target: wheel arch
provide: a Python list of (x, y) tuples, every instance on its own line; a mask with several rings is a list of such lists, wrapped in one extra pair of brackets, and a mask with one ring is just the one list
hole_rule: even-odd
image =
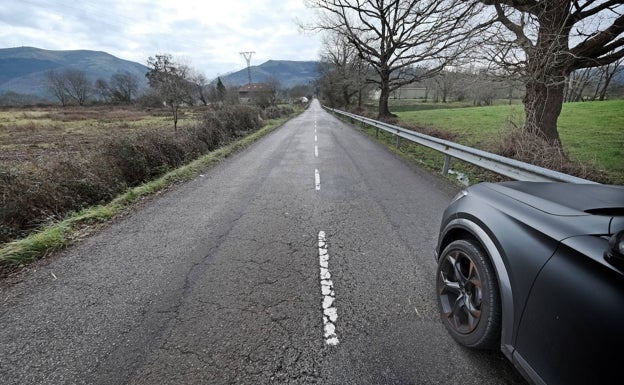
[(501, 319), (501, 349), (508, 359), (512, 360), (513, 349), (513, 326), (514, 318), (513, 295), (510, 282), (510, 278), (502, 256), (495, 242), (481, 226), (471, 220), (464, 218), (455, 218), (447, 224), (442, 232), (441, 240), (438, 247), (438, 254), (440, 254), (445, 247), (453, 241), (461, 239), (474, 241), (484, 250), (495, 270), (499, 288), (502, 312)]

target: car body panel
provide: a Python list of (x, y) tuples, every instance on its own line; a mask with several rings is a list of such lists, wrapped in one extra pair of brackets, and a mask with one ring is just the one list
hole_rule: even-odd
[[(517, 336), (514, 355), (518, 354), (535, 370), (546, 383), (557, 384), (620, 383), (622, 379), (621, 364), (624, 357), (621, 348), (624, 344), (624, 277), (622, 272), (604, 262), (602, 255), (606, 247), (606, 240), (590, 236), (576, 238), (571, 243), (573, 247), (563, 244), (542, 270), (536, 280), (522, 317)], [(578, 244), (583, 244), (583, 252), (578, 251)]]
[(616, 217), (612, 218), (612, 220), (610, 224), (609, 234), (614, 234), (618, 232), (619, 231), (623, 231), (624, 229), (624, 216), (620, 216), (622, 217)]
[[(624, 228), (624, 186), (585, 185), (533, 182), (505, 182), (501, 183), (484, 183), (472, 186), (453, 200), (444, 212), (436, 252), (436, 258), (448, 244), (457, 239), (470, 238), (480, 243), (490, 257), (499, 281), (502, 310), (501, 350), (532, 383), (576, 383), (588, 369), (578, 368), (577, 376), (568, 377), (560, 375), (568, 359), (576, 361), (593, 357), (608, 358), (589, 337), (578, 338), (574, 344), (574, 329), (583, 330), (583, 323), (571, 324), (563, 337), (558, 334), (551, 344), (548, 337), (560, 329), (556, 315), (566, 314), (568, 320), (576, 310), (574, 288), (584, 290), (578, 303), (604, 319), (616, 318), (616, 323), (597, 334), (603, 344), (608, 342), (607, 334), (620, 330), (617, 342), (622, 344), (624, 319), (620, 310), (613, 312), (614, 301), (618, 300), (620, 308), (624, 309), (624, 295), (622, 271), (604, 258), (608, 236)], [(565, 350), (578, 345), (587, 345), (587, 352), (566, 355)], [(592, 288), (600, 288), (607, 293), (605, 301), (590, 302), (597, 294)], [(577, 320), (600, 325), (589, 315), (582, 315)], [(597, 365), (607, 377), (611, 375), (607, 368)], [(559, 360), (550, 366), (546, 363), (551, 359)], [(607, 345), (602, 345), (602, 349), (610, 350)], [(552, 296), (543, 290), (552, 290)], [(549, 354), (559, 354), (553, 358)]]

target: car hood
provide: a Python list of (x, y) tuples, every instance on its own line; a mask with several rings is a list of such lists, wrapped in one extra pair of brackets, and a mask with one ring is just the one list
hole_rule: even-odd
[(593, 184), (550, 183), (545, 182), (517, 182), (487, 183), (486, 187), (498, 192), (551, 215), (564, 216), (602, 215), (611, 217), (624, 215), (624, 186)]

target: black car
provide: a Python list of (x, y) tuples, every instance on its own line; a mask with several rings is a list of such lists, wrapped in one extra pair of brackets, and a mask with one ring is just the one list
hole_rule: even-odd
[(501, 349), (528, 381), (538, 384), (612, 384), (624, 382), (624, 186), (529, 182), (479, 183), (461, 192), (444, 212), (436, 252), (437, 262), (437, 298), (442, 321), (456, 341), (467, 347)]

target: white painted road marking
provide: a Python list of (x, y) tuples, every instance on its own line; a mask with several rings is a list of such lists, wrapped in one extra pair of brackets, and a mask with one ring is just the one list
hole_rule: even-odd
[(320, 190), (321, 185), (320, 184), (320, 174), (318, 170), (319, 169), (315, 169), (315, 183), (317, 192), (319, 190)]
[(316, 157), (320, 156), (318, 154), (318, 146), (315, 145), (315, 157)]
[(321, 291), (323, 298), (322, 303), (323, 313), (324, 335), (325, 343), (334, 346), (339, 343), (336, 330), (337, 310), (334, 304), (336, 297), (329, 269), (329, 256), (325, 231), (320, 231), (318, 235), (318, 243), (321, 285)]

